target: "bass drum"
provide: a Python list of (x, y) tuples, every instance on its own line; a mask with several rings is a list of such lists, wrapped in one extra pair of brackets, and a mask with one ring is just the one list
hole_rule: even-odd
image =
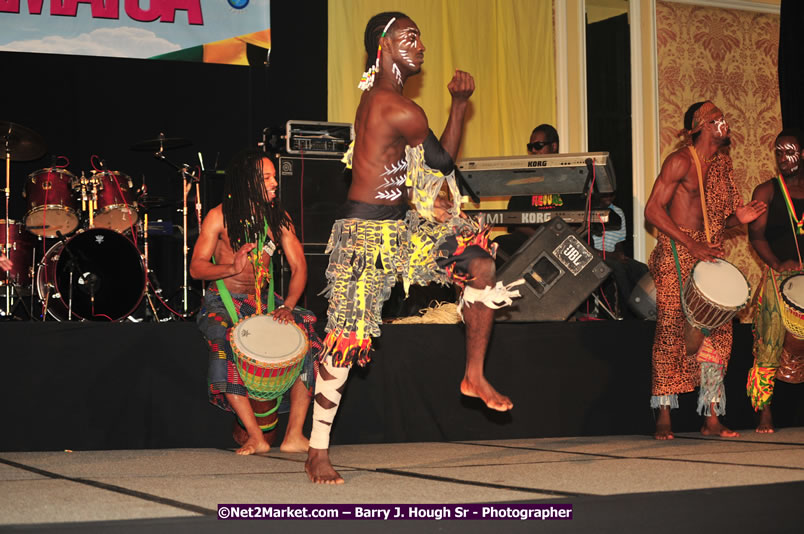
[(145, 286), (145, 272), (141, 254), (126, 236), (112, 230), (97, 228), (79, 232), (68, 240), (57, 243), (51, 247), (37, 269), (36, 286), (39, 297), (46, 306), (48, 313), (58, 320), (70, 320), (70, 306), (72, 311), (72, 319), (96, 321), (118, 321), (126, 318), (137, 308), (144, 294)]

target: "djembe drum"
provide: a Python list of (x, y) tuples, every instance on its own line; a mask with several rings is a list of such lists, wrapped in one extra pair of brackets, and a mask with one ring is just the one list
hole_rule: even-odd
[(750, 285), (738, 268), (724, 259), (718, 259), (713, 262), (699, 261), (695, 264), (687, 281), (682, 301), (682, 308), (690, 328), (685, 328), (685, 337), (688, 355), (696, 353), (705, 335), (729, 321), (747, 304), (750, 294)]
[(266, 435), (266, 440), (271, 444), (278, 417), (277, 410), (283, 394), (291, 388), (302, 370), (305, 356), (309, 348), (309, 341), (303, 329), (294, 323), (281, 323), (269, 315), (252, 315), (242, 319), (229, 330), (228, 338), (232, 347), (238, 371), (249, 394), (249, 399), (260, 427)]

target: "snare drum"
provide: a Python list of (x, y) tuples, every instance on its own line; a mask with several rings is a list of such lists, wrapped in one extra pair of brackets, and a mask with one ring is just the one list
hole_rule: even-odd
[(136, 197), (131, 179), (128, 175), (115, 171), (92, 171), (92, 176), (97, 182), (98, 191), (97, 196), (97, 210), (94, 215), (94, 227), (99, 228), (105, 228), (121, 232), (130, 229), (138, 220)]
[(309, 348), (309, 341), (304, 330), (294, 323), (280, 323), (269, 315), (251, 315), (241, 320), (228, 331), (228, 338), (234, 353), (239, 373), (250, 396), (256, 399), (265, 400), (275, 399), (290, 389), (302, 370), (304, 358)]
[(712, 330), (732, 319), (735, 314), (747, 304), (750, 294), (750, 286), (741, 272), (733, 265), (727, 261), (720, 259), (713, 262), (700, 261), (695, 264), (686, 284), (682, 306), (688, 321), (694, 328)]
[(58, 242), (49, 249), (37, 270), (36, 279), (37, 292), (43, 303), (47, 303), (47, 312), (58, 320), (69, 320), (75, 318), (86, 320), (113, 321), (125, 319), (137, 308), (145, 292), (145, 272), (141, 255), (138, 250), (126, 236), (112, 230), (96, 228), (79, 232), (64, 242)]
[(23, 194), (27, 202), (27, 211), (24, 218), (25, 227), (30, 232), (38, 236), (53, 237), (57, 236), (59, 232), (64, 235), (72, 233), (79, 226), (78, 202), (74, 195), (73, 186), (76, 177), (67, 170), (59, 168), (45, 168), (30, 174), (29, 179), (25, 184)]
[(804, 339), (804, 274), (795, 274), (785, 279), (781, 284), (780, 291), (783, 303), (782, 310), (783, 321), (786, 329), (792, 336), (798, 339)]
[[(33, 252), (35, 240), (30, 234), (26, 232), (22, 224), (13, 220), (0, 219), (0, 247), (14, 265), (8, 273), (4, 270), (0, 270), (0, 286), (8, 282), (20, 286), (29, 286), (32, 278)], [(9, 234), (7, 251), (5, 242), (7, 226)]]

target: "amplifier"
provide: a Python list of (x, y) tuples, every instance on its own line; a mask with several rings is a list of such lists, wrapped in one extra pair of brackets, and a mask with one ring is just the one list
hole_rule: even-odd
[(297, 154), (325, 156), (338, 156), (345, 153), (354, 137), (354, 130), (352, 125), (348, 123), (301, 121), (289, 120), (286, 124), (286, 153), (291, 154)]

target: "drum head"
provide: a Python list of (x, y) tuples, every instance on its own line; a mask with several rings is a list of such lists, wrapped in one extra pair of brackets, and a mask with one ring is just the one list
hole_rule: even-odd
[(56, 288), (65, 307), (69, 305), (70, 291), (72, 286), (72, 310), (75, 315), (85, 320), (119, 320), (129, 316), (138, 305), (144, 293), (145, 285), (145, 273), (139, 251), (128, 238), (114, 231), (105, 229), (91, 229), (75, 235), (60, 250), (56, 264)]
[(743, 306), (747, 301), (750, 293), (750, 289), (744, 276), (733, 264), (719, 258), (714, 262), (699, 261), (695, 266), (692, 273), (694, 283), (701, 293), (712, 302), (724, 307), (734, 308)]
[(272, 316), (266, 315), (253, 315), (239, 322), (233, 329), (231, 340), (243, 354), (255, 360), (266, 363), (277, 363), (292, 359), (301, 353), (306, 352), (307, 338), (302, 329), (293, 323), (284, 324), (274, 320)]
[(781, 290), (784, 299), (800, 311), (804, 311), (804, 274), (797, 274), (789, 277), (782, 283)]

